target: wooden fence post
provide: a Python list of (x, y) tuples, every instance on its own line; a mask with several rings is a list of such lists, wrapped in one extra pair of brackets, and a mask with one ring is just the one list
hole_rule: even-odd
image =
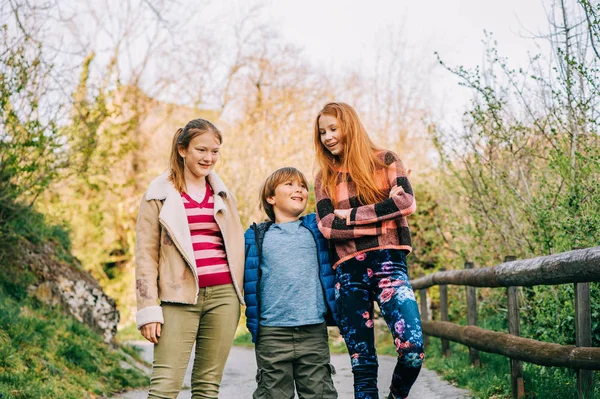
[[(467, 324), (470, 325), (477, 326), (477, 306), (476, 287), (470, 286), (466, 286), (467, 310)], [(480, 367), (481, 365), (479, 353), (477, 349), (469, 347), (469, 357), (471, 366)], [(465, 269), (473, 269), (475, 265), (471, 262), (465, 262)]]
[[(576, 323), (576, 346), (583, 347), (592, 347), (592, 341), (591, 311), (590, 298), (590, 283), (575, 283), (575, 301)], [(592, 370), (577, 370), (577, 391), (578, 399), (592, 399), (594, 395), (594, 376)]]
[[(448, 313), (448, 296), (447, 285), (443, 284), (439, 286), (440, 294), (440, 299), (441, 321), (449, 322)], [(443, 357), (450, 357), (450, 349), (449, 340), (442, 338), (441, 343), (441, 352)], [(440, 271), (445, 271), (445, 269), (441, 267)]]
[[(426, 321), (428, 321), (428, 316), (427, 295), (427, 289), (421, 289), (420, 291), (419, 289), (420, 295), (420, 302), (421, 320)], [(423, 341), (424, 347), (428, 347), (429, 345), (429, 336), (423, 333)]]
[[(508, 305), (508, 325), (509, 333), (516, 336), (520, 336), (520, 320), (519, 313), (518, 292), (517, 287), (513, 286), (507, 287)], [(511, 359), (511, 381), (513, 398), (525, 398), (523, 376), (523, 370), (522, 361)], [(516, 257), (512, 256), (506, 256), (504, 261), (508, 262), (516, 260)]]

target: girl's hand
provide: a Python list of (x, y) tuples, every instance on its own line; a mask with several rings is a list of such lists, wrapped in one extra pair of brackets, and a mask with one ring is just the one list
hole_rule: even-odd
[(143, 336), (149, 341), (155, 344), (158, 344), (158, 339), (161, 334), (161, 329), (162, 325), (158, 322), (153, 322), (146, 324), (142, 327), (140, 331)]
[(344, 220), (347, 219), (348, 216), (350, 211), (349, 209), (336, 209), (335, 208), (334, 213), (337, 218), (344, 219)]
[(399, 186), (393, 186), (389, 193), (389, 198), (390, 198), (395, 195), (400, 195), (404, 194), (404, 190), (403, 187)]

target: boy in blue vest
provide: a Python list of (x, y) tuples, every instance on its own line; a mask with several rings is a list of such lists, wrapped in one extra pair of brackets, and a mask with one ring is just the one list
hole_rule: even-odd
[(305, 176), (295, 168), (285, 167), (274, 172), (264, 182), (260, 192), (260, 205), (270, 220), (259, 224), (254, 223), (245, 233), (246, 252), (244, 294), (246, 305), (247, 326), (254, 342), (258, 369), (256, 378), (258, 386), (253, 395), (253, 399), (293, 399), (295, 389), (300, 399), (332, 399), (338, 397), (332, 381), (333, 368), (330, 364), (327, 325), (336, 325), (334, 320), (335, 298), (335, 274), (329, 263), (328, 244), (319, 231), (314, 213), (300, 217), (306, 208), (308, 197), (307, 182)]

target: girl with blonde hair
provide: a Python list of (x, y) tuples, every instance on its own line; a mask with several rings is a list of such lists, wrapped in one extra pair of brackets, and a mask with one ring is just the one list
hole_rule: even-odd
[(346, 103), (333, 102), (325, 105), (316, 118), (314, 129), (314, 141), (319, 169), (315, 184), (318, 227), (325, 237), (330, 240), (331, 263), (336, 272), (336, 303), (339, 327), (348, 348), (354, 377), (355, 399), (368, 399), (379, 398), (377, 384), (378, 363), (374, 342), (373, 302), (377, 301), (383, 317), (392, 334), (398, 355), (398, 359), (391, 381), (389, 399), (406, 398), (419, 373), (424, 355), (420, 317), (413, 291), (408, 278), (406, 256), (412, 249), (407, 217), (415, 211), (416, 205), (408, 174), (398, 156), (393, 152), (376, 147), (369, 137), (355, 110)]
[(176, 132), (173, 139), (169, 169), (152, 181), (141, 202), (136, 230), (136, 269), (137, 325), (144, 337), (154, 344), (154, 357), (149, 398), (176, 398), (181, 388), (193, 345), (196, 345), (191, 382), (193, 398), (217, 398), (221, 379), (240, 315), (240, 305), (243, 301), (242, 293), (244, 266), (244, 232), (238, 215), (236, 198), (212, 169), (219, 158), (222, 136), (219, 130), (206, 119), (194, 119)]

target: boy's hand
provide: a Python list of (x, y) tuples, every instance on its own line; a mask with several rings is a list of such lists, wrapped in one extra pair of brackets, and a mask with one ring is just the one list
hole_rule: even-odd
[(153, 322), (146, 324), (142, 327), (140, 331), (143, 336), (149, 341), (155, 344), (158, 344), (158, 339), (161, 334), (161, 329), (162, 325), (158, 322)]
[(400, 195), (404, 194), (404, 190), (403, 187), (399, 186), (393, 186), (389, 193), (389, 198), (390, 198), (395, 195)]
[(350, 211), (349, 209), (336, 209), (335, 208), (334, 213), (337, 218), (344, 219), (344, 220), (347, 219), (348, 216)]

